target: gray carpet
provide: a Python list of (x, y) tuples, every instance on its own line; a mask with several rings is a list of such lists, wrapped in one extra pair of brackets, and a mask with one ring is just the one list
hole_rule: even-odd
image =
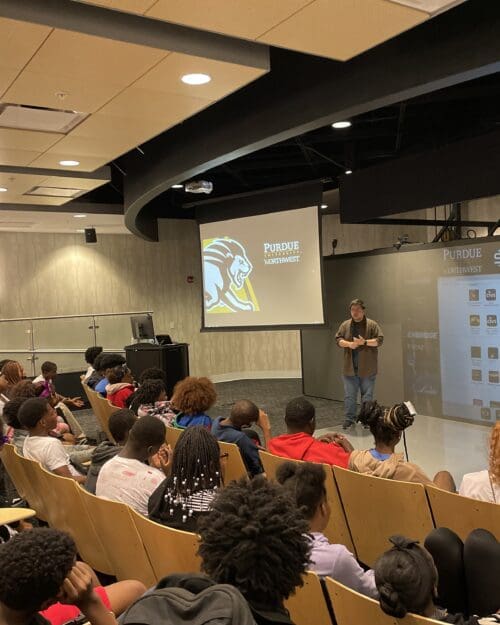
[[(215, 405), (209, 412), (210, 416), (229, 416), (232, 404), (239, 399), (248, 399), (254, 402), (269, 415), (273, 435), (281, 434), (286, 430), (283, 418), (286, 404), (290, 399), (302, 395), (302, 383), (300, 379), (261, 379), (259, 380), (243, 380), (219, 383), (216, 384), (218, 397)], [(309, 397), (316, 409), (316, 429), (339, 427), (343, 420), (343, 406), (341, 402)], [(98, 440), (101, 436), (97, 421), (91, 410), (81, 410), (74, 413), (89, 438)]]

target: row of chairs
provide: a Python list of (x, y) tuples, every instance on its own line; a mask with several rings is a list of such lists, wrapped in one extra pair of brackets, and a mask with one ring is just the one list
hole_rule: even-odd
[[(167, 574), (199, 572), (201, 563), (197, 554), (198, 538), (195, 534), (162, 526), (138, 514), (127, 505), (99, 498), (87, 492), (72, 479), (61, 477), (47, 471), (38, 463), (20, 456), (12, 445), (4, 445), (1, 457), (19, 493), (37, 513), (38, 517), (53, 527), (66, 531), (73, 536), (82, 559), (98, 571), (116, 576), (118, 580), (137, 579), (150, 587)], [(382, 613), (378, 603), (351, 590), (328, 578), (323, 586), (316, 573), (306, 572), (303, 585), (285, 604), (295, 625), (309, 625), (313, 613), (315, 625), (333, 625), (327, 601), (334, 606), (337, 625), (350, 625), (354, 623), (368, 623), (376, 625), (421, 625), (434, 622), (411, 615), (397, 621)]]
[(110, 415), (119, 410), (119, 408), (110, 403), (106, 398), (104, 398), (97, 392), (92, 389), (82, 381), (82, 387), (93, 411), (103, 431), (111, 442), (115, 442), (109, 430), (109, 426), (108, 424)]
[[(324, 533), (331, 542), (344, 544), (365, 565), (372, 567), (378, 556), (389, 547), (388, 537), (394, 534), (402, 534), (422, 542), (433, 527), (448, 527), (463, 539), (474, 529), (483, 528), (492, 532), (500, 541), (500, 505), (479, 501), (444, 491), (433, 486), (392, 480), (369, 476), (329, 465), (324, 465), (328, 500), (332, 511), (330, 521)], [(261, 460), (268, 478), (273, 480), (279, 465), (287, 460), (260, 450)]]

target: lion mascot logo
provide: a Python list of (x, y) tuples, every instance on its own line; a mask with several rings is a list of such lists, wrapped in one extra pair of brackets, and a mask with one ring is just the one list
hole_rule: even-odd
[(215, 238), (203, 248), (204, 282), (204, 296), (207, 313), (219, 306), (224, 306), (232, 312), (255, 310), (254, 304), (249, 300), (243, 301), (235, 292), (243, 287), (247, 278), (253, 270), (253, 266), (247, 256), (245, 249), (238, 241), (228, 238)]

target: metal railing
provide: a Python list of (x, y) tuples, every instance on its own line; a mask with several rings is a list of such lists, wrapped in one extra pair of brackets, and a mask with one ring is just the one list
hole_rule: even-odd
[[(42, 354), (66, 355), (61, 364), (60, 370), (72, 369), (81, 370), (83, 366), (83, 355), (87, 347), (100, 344), (106, 352), (124, 352), (124, 345), (131, 343), (129, 317), (133, 315), (152, 314), (153, 310), (112, 313), (97, 313), (0, 319), (0, 352), (3, 358), (13, 355), (25, 355), (32, 375), (36, 375), (36, 362)], [(78, 323), (78, 320), (89, 320), (83, 324)], [(74, 343), (81, 343), (78, 347)]]

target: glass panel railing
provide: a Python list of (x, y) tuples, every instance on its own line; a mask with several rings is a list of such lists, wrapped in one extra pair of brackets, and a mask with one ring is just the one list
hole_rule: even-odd
[(0, 348), (3, 354), (9, 350), (29, 350), (31, 347), (31, 320), (22, 320), (18, 321), (14, 320), (12, 321), (4, 321), (0, 323)]
[(93, 322), (91, 317), (71, 317), (67, 318), (37, 319), (33, 321), (33, 329), (34, 345), (37, 350), (44, 349), (58, 350), (59, 349), (77, 349), (84, 350), (89, 346), (94, 344)]
[(97, 344), (102, 346), (107, 351), (123, 351), (124, 347), (134, 342), (132, 338), (130, 316), (96, 316), (96, 338)]

